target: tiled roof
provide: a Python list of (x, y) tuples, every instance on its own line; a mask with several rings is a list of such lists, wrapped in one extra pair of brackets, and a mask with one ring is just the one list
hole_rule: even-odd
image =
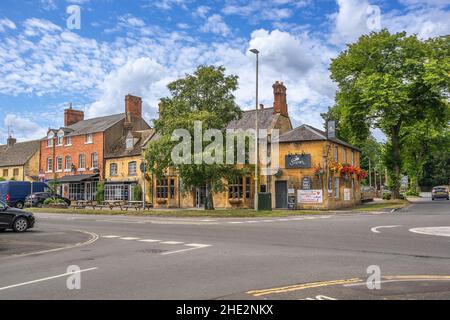
[(133, 156), (137, 156), (142, 154), (142, 149), (147, 142), (154, 134), (154, 129), (149, 129), (147, 130), (137, 131), (133, 133), (133, 136), (137, 136), (135, 134), (140, 137), (136, 144), (135, 144), (133, 149), (126, 150), (126, 136), (123, 136), (113, 144), (110, 149), (105, 155), (105, 158), (117, 158)]
[(70, 130), (67, 131), (72, 131), (66, 136), (73, 136), (94, 133), (98, 132), (102, 132), (106, 130), (118, 122), (126, 118), (125, 112), (120, 114), (112, 115), (83, 120), (65, 128)]
[(0, 167), (11, 166), (21, 166), (25, 164), (35, 153), (39, 151), (40, 145), (40, 141), (29, 141), (27, 142), (17, 143), (10, 147), (3, 145), (0, 146)]
[(311, 126), (304, 124), (292, 130), (287, 132), (279, 137), (279, 142), (282, 143), (296, 142), (307, 141), (324, 141), (328, 140), (333, 142), (339, 144), (358, 150), (357, 148), (346, 142), (340, 139), (336, 138), (327, 138), (326, 132)]
[[(256, 110), (251, 110), (247, 111), (244, 111), (242, 115), (241, 119), (231, 121), (227, 127), (227, 129), (243, 129), (243, 130), (251, 128), (255, 129)], [(274, 122), (278, 114), (274, 114), (273, 108), (258, 109), (258, 123), (259, 129), (269, 129)]]

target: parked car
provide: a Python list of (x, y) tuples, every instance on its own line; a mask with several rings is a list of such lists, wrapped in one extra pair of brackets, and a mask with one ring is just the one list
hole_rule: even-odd
[(4, 202), (11, 207), (15, 207), (21, 209), (24, 207), (26, 197), (32, 193), (37, 192), (47, 192), (52, 189), (45, 183), (41, 182), (32, 182), (34, 183), (23, 181), (4, 181), (0, 183), (0, 200)]
[(31, 228), (33, 228), (35, 223), (35, 219), (34, 215), (30, 212), (8, 206), (4, 201), (0, 201), (0, 231), (4, 231), (8, 229), (12, 229), (16, 232), (24, 232)]
[(361, 189), (361, 201), (364, 202), (373, 201), (376, 197), (376, 192), (374, 187), (366, 186), (362, 186)]
[(449, 187), (445, 186), (437, 186), (432, 189), (432, 200), (434, 201), (435, 199), (442, 198), (449, 200)]
[(42, 207), (42, 204), (43, 206), (45, 200), (51, 198), (63, 200), (69, 207), (71, 203), (71, 201), (67, 198), (63, 197), (57, 194), (52, 193), (48, 192), (38, 192), (30, 195), (26, 197), (25, 201), (25, 205), (28, 207)]

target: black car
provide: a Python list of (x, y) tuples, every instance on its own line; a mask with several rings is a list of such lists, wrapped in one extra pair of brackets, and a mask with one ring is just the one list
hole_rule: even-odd
[(4, 231), (8, 229), (12, 229), (16, 232), (24, 232), (31, 228), (33, 228), (35, 223), (35, 219), (33, 214), (29, 212), (15, 208), (12, 208), (2, 201), (0, 201), (0, 231)]
[(63, 200), (69, 207), (71, 203), (71, 201), (70, 200), (61, 196), (57, 194), (46, 192), (39, 192), (37, 193), (33, 193), (33, 194), (26, 197), (25, 201), (25, 205), (28, 207), (42, 207), (43, 204), (46, 199), (51, 198)]

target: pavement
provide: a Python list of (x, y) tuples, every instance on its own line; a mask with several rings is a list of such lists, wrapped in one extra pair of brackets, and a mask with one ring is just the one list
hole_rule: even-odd
[(282, 299), (306, 299), (310, 300), (347, 299), (450, 299), (450, 201), (423, 199), (397, 212), (377, 213), (329, 214), (281, 218), (180, 218), (86, 215), (65, 215), (38, 213), (36, 229), (24, 234), (0, 233), (0, 299), (253, 299), (261, 300)]

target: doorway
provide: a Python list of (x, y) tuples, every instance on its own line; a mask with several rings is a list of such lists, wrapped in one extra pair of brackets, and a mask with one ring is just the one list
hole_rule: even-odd
[(275, 184), (275, 192), (276, 200), (275, 207), (279, 209), (285, 209), (288, 207), (287, 200), (287, 181), (276, 181)]
[(196, 194), (195, 201), (195, 207), (199, 208), (203, 208), (205, 206), (206, 200), (206, 187), (200, 187), (202, 188), (197, 188), (195, 194)]

